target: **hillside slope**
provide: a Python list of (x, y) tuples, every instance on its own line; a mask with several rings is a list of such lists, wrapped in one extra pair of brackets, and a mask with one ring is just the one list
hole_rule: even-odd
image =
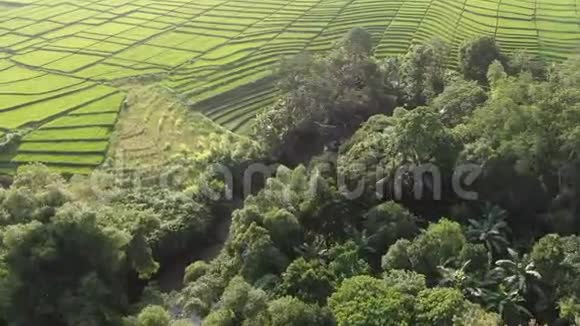
[(376, 45), (375, 56), (382, 57), (404, 53), (414, 43), (423, 42), (437, 35), (453, 47), (449, 62), (453, 64), (460, 42), (474, 35), (487, 34), (494, 36), (506, 52), (521, 48), (550, 60), (560, 60), (580, 50), (580, 0), (419, 0), (415, 1), (347, 0), (261, 0), (256, 3), (226, 0), (105, 0), (101, 1), (17, 0), (0, 5), (0, 136), (24, 129), (22, 142), (8, 154), (5, 148), (0, 154), (0, 171), (10, 171), (20, 164), (39, 160), (64, 171), (86, 172), (103, 161), (124, 95), (108, 82), (138, 76), (152, 78), (190, 101), (191, 106), (233, 131), (243, 133), (249, 130), (254, 116), (274, 101), (276, 95), (270, 75), (271, 67), (283, 57), (305, 51), (325, 51), (348, 30), (356, 26), (366, 28), (373, 36)]

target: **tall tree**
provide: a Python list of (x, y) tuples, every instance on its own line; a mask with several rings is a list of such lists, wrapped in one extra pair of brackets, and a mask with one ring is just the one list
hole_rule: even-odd
[(333, 291), (336, 281), (336, 277), (325, 263), (319, 260), (306, 261), (302, 258), (298, 258), (289, 265), (287, 269), (282, 275), (282, 283), (279, 290), (286, 295), (290, 295), (309, 303), (318, 303), (323, 304)]
[(437, 38), (426, 44), (420, 44), (412, 46), (403, 59), (400, 70), (402, 78), (404, 97), (404, 101), (408, 106), (413, 107), (422, 106), (428, 104), (437, 95), (442, 92), (444, 88), (445, 70), (445, 60), (448, 53), (447, 45)]
[(338, 326), (386, 326), (405, 325), (410, 323), (412, 319), (411, 306), (412, 308), (412, 297), (403, 294), (387, 286), (385, 282), (368, 276), (358, 276), (344, 281), (339, 288), (332, 296), (329, 300), (329, 306), (335, 315)]
[(129, 234), (110, 228), (105, 229), (99, 226), (94, 214), (76, 211), (78, 213), (58, 215), (47, 225), (36, 222), (11, 226), (4, 232), (3, 243), (5, 253), (4, 262), (7, 273), (1, 283), (5, 287), (0, 290), (7, 298), (1, 312), (15, 325), (114, 325), (127, 308), (126, 285), (124, 280), (128, 269), (127, 251), (131, 238)]
[(470, 241), (484, 244), (488, 252), (490, 267), (493, 260), (494, 256), (503, 254), (509, 245), (507, 235), (510, 230), (505, 220), (507, 212), (496, 206), (489, 204), (487, 204), (483, 212), (481, 219), (469, 219), (469, 225), (467, 231), (467, 235)]
[(509, 291), (516, 291), (521, 294), (524, 295), (531, 293), (532, 291), (541, 292), (539, 288), (538, 284), (542, 277), (540, 273), (536, 269), (535, 265), (528, 255), (521, 256), (514, 250), (508, 247), (509, 258), (497, 260), (495, 263), (497, 267), (494, 270), (498, 275), (502, 282)]
[(378, 62), (371, 56), (372, 40), (370, 34), (363, 29), (357, 28), (349, 32), (331, 53), (326, 57), (317, 57), (302, 55), (295, 59), (301, 61), (284, 63), (277, 74), (281, 78), (280, 87), (283, 95), (276, 103), (257, 118), (256, 135), (266, 147), (276, 155), (291, 163), (303, 162), (308, 156), (322, 151), (323, 147), (352, 134), (357, 127), (371, 115), (381, 112), (388, 113), (392, 108), (394, 100), (386, 95), (384, 84), (384, 77)]
[(444, 91), (432, 101), (431, 107), (439, 114), (441, 119), (446, 126), (453, 127), (466, 122), (471, 118), (473, 111), (487, 100), (488, 96), (481, 86), (474, 82), (461, 79), (451, 83), (445, 87)]
[(459, 49), (459, 66), (466, 80), (474, 80), (484, 84), (487, 82), (486, 75), (490, 64), (496, 60), (504, 60), (500, 49), (492, 36), (480, 36), (475, 38), (466, 40), (462, 43)]

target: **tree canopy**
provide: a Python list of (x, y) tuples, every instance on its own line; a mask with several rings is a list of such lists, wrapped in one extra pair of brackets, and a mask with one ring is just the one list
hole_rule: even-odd
[[(580, 322), (580, 197), (580, 58), (549, 64), (524, 51), (504, 52), (490, 36), (467, 40), (459, 47), (458, 58), (450, 58), (450, 47), (441, 39), (412, 45), (404, 56), (378, 58), (374, 56), (373, 34), (356, 27), (337, 43), (329, 54), (300, 54), (282, 61), (275, 73), (279, 97), (257, 120), (252, 138), (212, 135), (208, 152), (176, 154), (162, 169), (144, 169), (139, 184), (128, 175), (130, 169), (116, 169), (109, 163), (87, 176), (65, 177), (42, 165), (23, 166), (0, 187), (0, 325), (177, 326), (376, 326), (405, 325), (476, 326), (540, 324), (569, 325)], [(267, 176), (249, 180), (244, 173), (255, 168), (274, 172)], [(168, 274), (183, 285), (170, 288), (161, 284)], [(229, 198), (216, 198), (211, 193), (229, 194)]]

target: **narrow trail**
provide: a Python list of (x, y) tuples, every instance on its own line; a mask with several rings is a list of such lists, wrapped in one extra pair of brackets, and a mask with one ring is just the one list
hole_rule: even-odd
[[(214, 126), (207, 118), (203, 118), (200, 113), (191, 113), (173, 93), (159, 90), (154, 82), (139, 84), (120, 84), (119, 88), (127, 93), (127, 107), (120, 115), (115, 128), (116, 132), (109, 150), (109, 156), (115, 157), (121, 168), (132, 168), (157, 171), (163, 169), (165, 163), (169, 162), (172, 155), (177, 154), (183, 146), (194, 152), (204, 152), (212, 134), (227, 132), (218, 126)], [(184, 270), (191, 263), (197, 260), (209, 261), (218, 255), (228, 237), (232, 212), (244, 204), (240, 199), (212, 206), (212, 222), (202, 240), (191, 238), (192, 245), (160, 261), (160, 271), (149, 281), (154, 281), (164, 293), (182, 289)], [(169, 148), (165, 147), (166, 142), (173, 145)]]
[(193, 262), (199, 260), (203, 260), (208, 262), (217, 256), (223, 247), (228, 237), (231, 223), (231, 213), (236, 209), (242, 206), (243, 201), (238, 201), (234, 203), (232, 210), (219, 217), (219, 221), (215, 224), (210, 232), (211, 234), (208, 238), (214, 240), (209, 243), (191, 248), (187, 251), (176, 257), (174, 260), (162, 267), (158, 275), (155, 279), (158, 283), (159, 287), (162, 292), (168, 293), (172, 291), (177, 291), (183, 289), (183, 278), (186, 267)]

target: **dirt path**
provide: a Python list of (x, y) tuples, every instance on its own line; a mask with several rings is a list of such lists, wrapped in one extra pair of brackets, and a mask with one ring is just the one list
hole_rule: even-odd
[(223, 247), (226, 240), (227, 240), (231, 223), (231, 215), (223, 218), (218, 224), (214, 226), (211, 238), (215, 241), (203, 247), (198, 247), (190, 248), (189, 252), (177, 258), (159, 272), (160, 273), (156, 279), (162, 292), (170, 292), (176, 290), (180, 290), (183, 286), (183, 278), (186, 267), (194, 261), (201, 260), (209, 261), (217, 256)]

